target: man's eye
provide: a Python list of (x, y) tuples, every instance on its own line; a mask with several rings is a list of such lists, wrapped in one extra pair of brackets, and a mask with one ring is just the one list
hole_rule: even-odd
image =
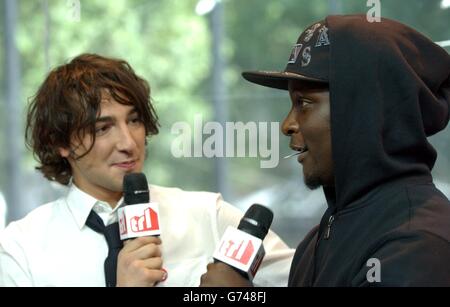
[(133, 118), (129, 121), (134, 124), (138, 124), (142, 123), (142, 120), (138, 117), (134, 118)]
[(307, 99), (303, 99), (303, 104), (302, 102), (303, 106), (306, 106), (312, 104), (312, 101), (311, 101)]
[(306, 107), (311, 104), (312, 104), (312, 101), (308, 99), (306, 99), (302, 97), (297, 99), (297, 105), (302, 107)]
[(96, 134), (102, 134), (108, 131), (110, 127), (109, 125), (103, 125), (105, 126), (96, 127), (96, 131), (95, 129)]

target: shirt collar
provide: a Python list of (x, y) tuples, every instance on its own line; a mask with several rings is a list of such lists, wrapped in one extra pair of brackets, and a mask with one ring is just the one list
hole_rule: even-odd
[(119, 205), (112, 210), (108, 203), (98, 200), (94, 197), (90, 195), (78, 188), (75, 184), (71, 184), (67, 197), (66, 196), (67, 205), (77, 224), (80, 229), (85, 225), (87, 218), (92, 210), (101, 215), (101, 212), (107, 212), (112, 213), (118, 210), (123, 204), (123, 196), (118, 203)]

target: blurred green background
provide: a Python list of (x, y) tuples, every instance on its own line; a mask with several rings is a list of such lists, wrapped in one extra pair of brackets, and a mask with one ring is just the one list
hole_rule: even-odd
[[(284, 68), (292, 46), (305, 27), (329, 14), (368, 13), (367, 1), (359, 0), (208, 0), (17, 0), (2, 0), (0, 34), (3, 40), (1, 49), (0, 128), (0, 191), (8, 205), (7, 222), (23, 217), (30, 210), (63, 194), (65, 188), (48, 182), (34, 170), (36, 164), (30, 152), (25, 149), (23, 136), (25, 107), (51, 68), (66, 62), (78, 54), (87, 52), (122, 58), (128, 61), (139, 75), (148, 80), (151, 86), (151, 95), (161, 122), (160, 134), (152, 138), (149, 144), (149, 156), (145, 171), (150, 182), (154, 184), (179, 187), (189, 190), (204, 190), (221, 192), (226, 200), (244, 210), (254, 202), (259, 202), (272, 208), (275, 213), (274, 228), (291, 246), (295, 246), (318, 220), (325, 207), (325, 202), (320, 189), (316, 191), (308, 191), (302, 183), (301, 166), (293, 159), (281, 161), (276, 168), (260, 169), (260, 158), (174, 158), (171, 153), (171, 145), (176, 136), (170, 132), (174, 122), (185, 121), (192, 126), (195, 114), (201, 114), (204, 121), (280, 122), (288, 112), (290, 102), (286, 92), (259, 87), (244, 81), (239, 74), (244, 70), (253, 69), (280, 70)], [(450, 41), (450, 0), (383, 0), (381, 4), (381, 15), (408, 24), (438, 42)], [(438, 151), (439, 156), (434, 172), (436, 182), (446, 195), (450, 196), (450, 132), (448, 128), (430, 140)], [(280, 142), (279, 147), (280, 157), (289, 154), (288, 139), (278, 132)], [(5, 210), (0, 208), (0, 214), (6, 215)]]

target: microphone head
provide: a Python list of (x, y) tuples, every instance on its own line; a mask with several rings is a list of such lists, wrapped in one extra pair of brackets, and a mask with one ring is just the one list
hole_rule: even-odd
[(145, 203), (149, 203), (150, 199), (149, 190), (147, 181), (146, 176), (142, 173), (132, 173), (124, 175), (123, 185), (124, 201), (125, 205), (141, 204)]
[(248, 209), (239, 224), (238, 229), (248, 233), (263, 240), (267, 234), (268, 231), (273, 220), (273, 212), (269, 209), (263, 206), (258, 204), (254, 204)]

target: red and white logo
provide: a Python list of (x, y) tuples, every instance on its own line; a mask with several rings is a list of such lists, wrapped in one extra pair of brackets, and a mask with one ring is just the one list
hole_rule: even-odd
[(159, 222), (158, 213), (158, 205), (155, 203), (148, 203), (146, 204), (142, 204), (130, 205), (119, 208), (118, 215), (119, 213), (119, 223), (120, 235), (122, 240), (130, 238), (153, 235), (160, 235), (161, 233)]
[(226, 242), (222, 242), (222, 243), (218, 251), (224, 255), (224, 256), (239, 262), (243, 264), (243, 265), (247, 265), (249, 261), (255, 250), (251, 240), (246, 240), (236, 241), (232, 239)]
[(119, 217), (119, 231), (121, 236), (124, 235), (126, 235), (128, 231), (127, 229), (127, 225), (125, 215), (123, 211), (119, 209), (118, 213)]
[(240, 270), (247, 273), (249, 280), (253, 278), (265, 254), (262, 242), (262, 240), (247, 233), (229, 226), (226, 230), (213, 256), (214, 258)]
[(150, 208), (148, 208), (144, 210), (144, 214), (140, 216), (134, 216), (131, 220), (130, 222), (131, 226), (131, 230), (134, 232), (141, 232), (154, 230), (159, 229), (159, 227), (158, 216), (156, 212)]
[(256, 256), (252, 266), (249, 273), (254, 277), (256, 274), (261, 264), (265, 254), (264, 251), (263, 251)]

